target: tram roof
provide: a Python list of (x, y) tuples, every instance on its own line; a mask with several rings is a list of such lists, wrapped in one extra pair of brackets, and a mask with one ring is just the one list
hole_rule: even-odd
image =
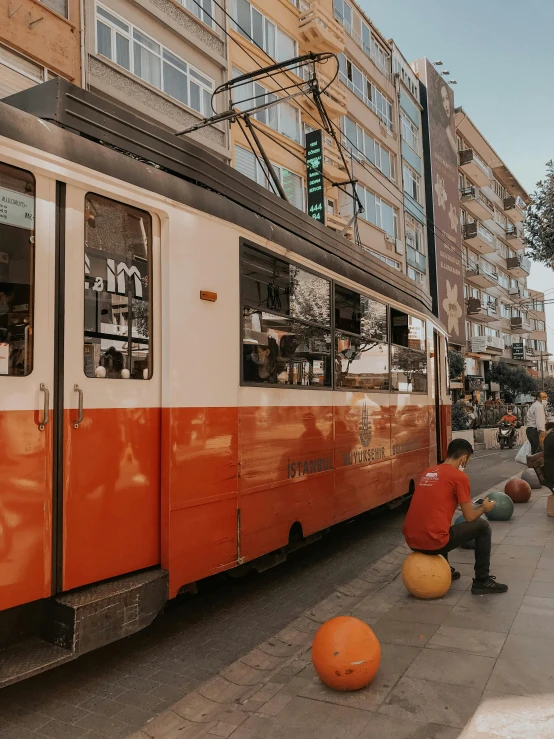
[[(318, 264), (406, 306), (425, 314), (441, 325), (431, 310), (432, 298), (405, 275), (392, 270), (355, 243), (340, 236), (228, 165), (192, 140), (180, 137), (108, 101), (59, 77), (3, 99), (0, 104), (0, 135), (20, 142), (145, 189), (145, 165), (148, 169), (147, 189), (240, 226)], [(46, 128), (37, 118), (57, 124)]]

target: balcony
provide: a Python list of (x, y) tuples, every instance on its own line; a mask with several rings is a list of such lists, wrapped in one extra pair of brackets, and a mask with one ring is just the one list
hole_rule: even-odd
[(506, 261), (508, 272), (512, 275), (519, 278), (529, 276), (531, 267), (530, 259), (525, 254), (513, 257), (509, 257)]
[(476, 222), (463, 225), (463, 238), (465, 242), (481, 254), (488, 254), (495, 251), (495, 242), (493, 234), (487, 229), (479, 223)]
[(459, 152), (459, 167), (465, 174), (469, 176), (471, 180), (479, 186), (484, 186), (490, 183), (492, 179), (492, 172), (490, 168), (478, 155), (473, 149), (468, 149)]
[(498, 281), (498, 276), (496, 272), (490, 268), (485, 268), (484, 263), (480, 265), (471, 262), (465, 269), (465, 277), (466, 281), (474, 285), (487, 288), (496, 285)]
[(531, 325), (528, 319), (521, 316), (511, 317), (510, 325), (511, 331), (515, 333), (528, 333), (531, 329)]
[(412, 248), (411, 246), (407, 246), (406, 251), (406, 256), (407, 264), (423, 273), (427, 273), (427, 259), (425, 255)]
[(521, 197), (517, 196), (515, 197), (511, 196), (504, 199), (503, 204), (505, 213), (510, 217), (512, 221), (519, 223), (525, 219), (525, 210), (526, 206)]
[(504, 349), (504, 340), (498, 337), (485, 335), (485, 336), (470, 337), (470, 351), (474, 353), (490, 353), (501, 354)]
[(507, 228), (505, 237), (509, 243), (511, 248), (516, 250), (520, 250), (525, 248), (524, 238), (523, 233), (523, 227), (521, 223), (512, 224), (510, 223)]
[(345, 40), (345, 33), (343, 27), (324, 6), (321, 0), (311, 0), (308, 2), (304, 2), (299, 19), (299, 40), (302, 54), (308, 51), (319, 52), (329, 52), (338, 53), (344, 50)]
[(353, 235), (353, 228), (352, 224), (348, 225), (350, 219), (328, 212), (326, 214), (326, 226), (338, 233), (336, 235), (341, 235), (349, 239), (351, 239)]
[(508, 291), (509, 295), (514, 301), (522, 299), (529, 298), (530, 294), (528, 289), (520, 287), (510, 287)]
[(324, 174), (332, 182), (344, 180), (345, 176), (345, 171), (343, 162), (337, 147), (333, 139), (324, 132), (323, 135), (323, 166)]
[(479, 220), (486, 220), (492, 218), (494, 214), (494, 205), (481, 191), (481, 189), (472, 186), (462, 189), (461, 194), (461, 201), (465, 209), (475, 218)]
[(475, 321), (487, 323), (497, 320), (497, 307), (496, 303), (490, 303), (487, 305), (482, 304), (478, 298), (468, 298), (466, 301), (466, 312), (468, 317)]

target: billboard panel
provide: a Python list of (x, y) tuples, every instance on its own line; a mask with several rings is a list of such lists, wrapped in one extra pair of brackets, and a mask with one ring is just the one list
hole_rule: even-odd
[(444, 79), (426, 58), (415, 63), (416, 71), (425, 89), (422, 96), (426, 104), (427, 120), (427, 134), (425, 143), (427, 190), (432, 207), (427, 209), (434, 225), (430, 239), (430, 257), (432, 257), (432, 243), (434, 239), (436, 282), (436, 309), (438, 316), (447, 328), (453, 343), (464, 345), (466, 340), (465, 329), (462, 256), (461, 251), (461, 230), (459, 214), (458, 165), (453, 91)]

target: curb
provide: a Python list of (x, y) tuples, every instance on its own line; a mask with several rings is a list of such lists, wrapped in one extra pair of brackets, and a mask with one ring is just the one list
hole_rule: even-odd
[(399, 545), (364, 571), (355, 579), (340, 587), (314, 607), (308, 610), (279, 632), (227, 667), (215, 677), (205, 683), (131, 735), (128, 739), (198, 739), (205, 736), (228, 737), (250, 714), (237, 709), (249, 702), (249, 712), (273, 700), (278, 701), (278, 694), (284, 686), (282, 682), (271, 682), (277, 675), (292, 677), (310, 663), (310, 659), (298, 660), (310, 649), (314, 635), (322, 623), (338, 615), (347, 615), (368, 596), (377, 594), (398, 576), (403, 562), (410, 550), (406, 545)]

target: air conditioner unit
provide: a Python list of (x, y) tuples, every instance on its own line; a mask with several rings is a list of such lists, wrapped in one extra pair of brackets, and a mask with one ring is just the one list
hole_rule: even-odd
[(402, 240), (396, 239), (395, 244), (395, 249), (397, 254), (402, 255), (405, 253), (404, 242), (403, 244)]

